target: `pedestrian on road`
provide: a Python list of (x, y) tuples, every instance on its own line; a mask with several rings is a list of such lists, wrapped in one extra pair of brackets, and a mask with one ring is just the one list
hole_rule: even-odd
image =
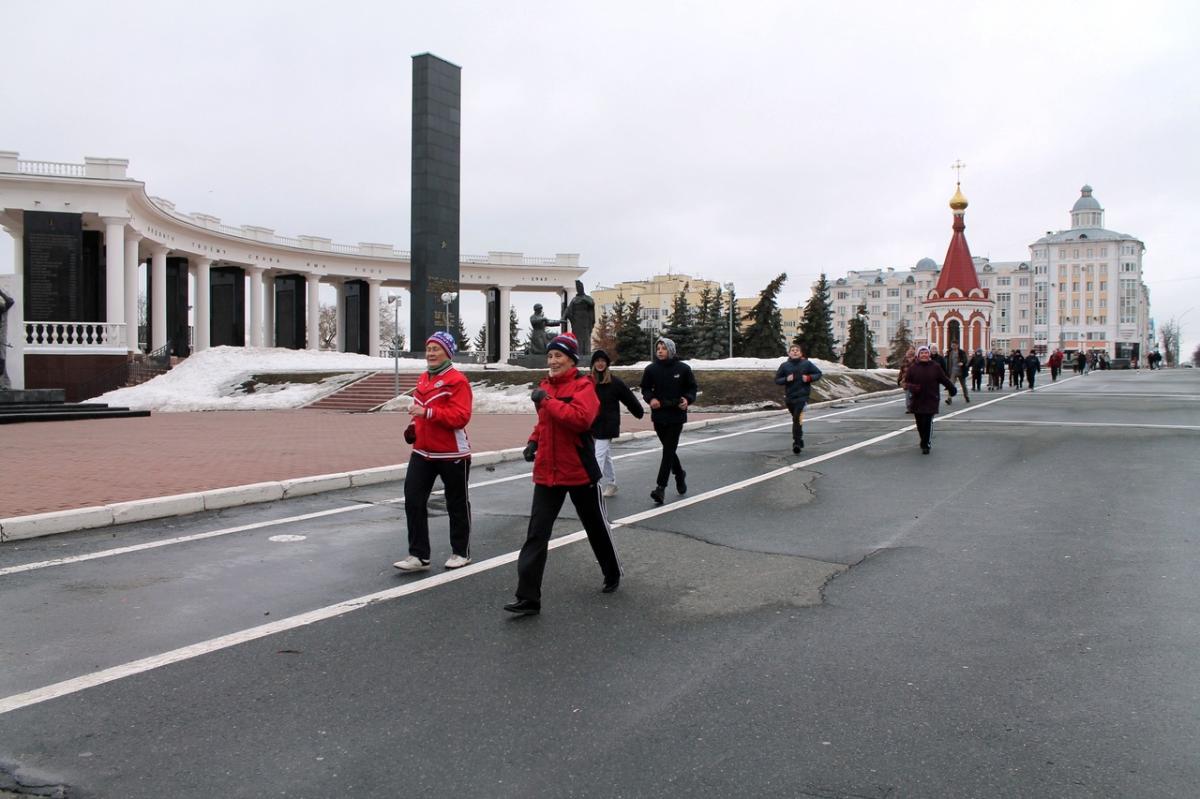
[(640, 385), (643, 398), (650, 407), (654, 429), (663, 449), (655, 487), (650, 496), (656, 504), (663, 504), (668, 476), (674, 473), (677, 492), (682, 495), (687, 492), (686, 474), (676, 453), (683, 426), (686, 422), (688, 408), (696, 399), (698, 388), (690, 366), (678, 359), (675, 342), (662, 336), (655, 344), (656, 358), (645, 368)]
[(945, 386), (952, 398), (957, 393), (957, 389), (939, 365), (931, 359), (929, 346), (923, 346), (918, 349), (918, 361), (908, 370), (906, 386), (913, 394), (912, 405), (922, 453), (929, 454), (931, 449), (931, 433), (933, 416), (937, 414), (941, 398), (939, 386)]
[(1041, 370), (1041, 362), (1035, 351), (1031, 349), (1029, 355), (1025, 357), (1024, 365), (1029, 391), (1034, 391), (1035, 375)]
[(471, 454), (466, 428), (472, 416), (473, 397), (469, 382), (452, 364), (457, 345), (450, 334), (440, 331), (427, 338), (425, 349), (427, 368), (420, 376), (409, 411), (411, 422), (404, 434), (405, 440), (413, 447), (404, 482), (405, 510), (408, 532), (409, 556), (393, 565), (402, 572), (427, 571), (430, 567), (431, 552), (428, 518), (428, 501), (437, 477), (442, 481), (449, 520), (451, 555), (444, 565), (445, 569), (456, 569), (471, 564), (470, 549), (471, 513), (468, 488)]
[(792, 417), (792, 454), (799, 454), (803, 448), (803, 412), (811, 392), (811, 383), (819, 379), (822, 374), (819, 368), (806, 358), (801, 343), (792, 343), (788, 350), (788, 359), (779, 366), (775, 378), (776, 384), (784, 386), (786, 405)]
[(1076, 373), (1080, 375), (1086, 375), (1086, 356), (1082, 350), (1077, 353), (1075, 362), (1076, 364)]
[[(937, 344), (931, 344), (929, 345), (931, 361), (937, 364), (949, 377), (949, 365), (945, 357), (940, 353)], [(947, 398), (948, 404), (950, 398)]]
[(537, 615), (541, 607), (541, 588), (553, 526), (567, 496), (571, 499), (604, 576), (602, 592), (611, 593), (617, 589), (622, 573), (609, 526), (599, 485), (600, 472), (590, 431), (601, 407), (592, 379), (578, 371), (578, 344), (574, 335), (568, 332), (556, 336), (547, 347), (548, 375), (530, 395), (539, 418), (524, 450), (524, 460), (534, 463), (533, 476), (534, 489), (527, 538), (518, 556), (516, 601), (505, 605), (503, 610), (520, 615)]
[(1050, 370), (1052, 382), (1056, 382), (1058, 376), (1061, 370), (1063, 361), (1063, 354), (1061, 350), (1057, 349), (1048, 357), (1048, 363)]
[(635, 418), (642, 419), (645, 411), (636, 396), (621, 379), (611, 373), (609, 355), (602, 349), (596, 349), (591, 356), (591, 375), (601, 407), (591, 430), (595, 443), (595, 453), (601, 472), (600, 486), (604, 497), (613, 497), (618, 491), (611, 451), (611, 441), (620, 435), (620, 405), (624, 404)]
[(982, 390), (982, 375), (986, 365), (986, 361), (981, 348), (975, 351), (968, 363), (971, 375), (972, 385), (972, 389), (978, 392)]
[(1020, 349), (1014, 349), (1011, 353), (1008, 360), (1009, 364), (1009, 385), (1018, 389), (1022, 388), (1025, 370), (1024, 364), (1025, 360), (1023, 355)]
[(956, 342), (952, 342), (946, 355), (947, 373), (952, 382), (956, 382), (961, 388), (965, 402), (969, 403), (970, 399), (966, 384), (967, 370), (967, 358)]

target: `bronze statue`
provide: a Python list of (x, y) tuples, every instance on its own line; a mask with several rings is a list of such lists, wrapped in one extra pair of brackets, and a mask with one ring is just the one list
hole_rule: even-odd
[(558, 327), (562, 324), (561, 320), (548, 320), (543, 313), (543, 305), (535, 304), (533, 314), (530, 318), (531, 331), (529, 337), (529, 354), (544, 355), (547, 351), (547, 327)]
[(592, 335), (595, 322), (595, 303), (593, 298), (585, 293), (582, 281), (578, 280), (575, 283), (577, 293), (571, 300), (565, 313), (565, 317), (579, 344), (579, 350), (581, 357), (590, 354)]

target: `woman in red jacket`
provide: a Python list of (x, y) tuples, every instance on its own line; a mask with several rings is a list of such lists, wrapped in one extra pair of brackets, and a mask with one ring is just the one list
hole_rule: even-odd
[(570, 496), (604, 576), (603, 593), (611, 593), (617, 589), (622, 574), (607, 519), (599, 485), (600, 470), (597, 464), (590, 429), (599, 411), (599, 401), (591, 378), (578, 372), (578, 342), (572, 333), (556, 336), (547, 349), (548, 376), (530, 396), (537, 410), (538, 421), (525, 449), (525, 459), (534, 463), (533, 474), (534, 489), (531, 514), (526, 540), (519, 554), (517, 600), (503, 607), (507, 611), (522, 615), (536, 615), (541, 611), (541, 586), (552, 529), (566, 496)]
[(427, 371), (422, 374), (413, 393), (413, 403), (409, 410), (412, 420), (404, 435), (405, 439), (413, 448), (405, 479), (405, 509), (408, 531), (409, 557), (392, 565), (403, 572), (427, 571), (430, 567), (431, 551), (428, 522), (428, 501), (436, 479), (440, 477), (444, 487), (449, 523), (452, 554), (445, 564), (446, 569), (460, 568), (471, 563), (469, 544), (471, 517), (468, 489), (471, 452), (465, 428), (471, 418), (473, 397), (470, 385), (464, 375), (453, 367), (452, 358), (456, 350), (455, 340), (448, 333), (439, 331), (430, 336), (426, 343)]

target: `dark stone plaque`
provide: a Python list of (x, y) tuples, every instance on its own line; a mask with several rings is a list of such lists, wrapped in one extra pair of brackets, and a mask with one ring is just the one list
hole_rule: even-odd
[(210, 346), (246, 346), (245, 335), (245, 273), (241, 267), (215, 267), (210, 270), (210, 293), (211, 299)]
[(275, 346), (283, 348), (303, 349), (306, 341), (306, 314), (305, 281), (300, 275), (283, 275), (275, 278)]
[(413, 56), (411, 214), (411, 327), (410, 346), (416, 349), (435, 331), (453, 327), (459, 310), (457, 298), (449, 307), (450, 319), (445, 318), (447, 309), (441, 298), (443, 292), (459, 292), (461, 68), (430, 54)]
[(80, 318), (81, 309), (82, 219), (80, 214), (24, 211), (24, 318), (28, 321), (87, 321)]
[(368, 283), (360, 280), (348, 280), (345, 285), (345, 313), (344, 320), (345, 340), (343, 346), (345, 352), (370, 355), (369, 351), (369, 322)]

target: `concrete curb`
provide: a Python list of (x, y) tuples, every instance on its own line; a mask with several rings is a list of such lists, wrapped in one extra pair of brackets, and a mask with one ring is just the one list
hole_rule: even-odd
[[(266, 482), (75, 509), (0, 519), (0, 542), (4, 542), (170, 517), (259, 503), (402, 480), (407, 468), (407, 463), (361, 470)], [(727, 417), (689, 422), (684, 425), (685, 430), (694, 430), (725, 423), (780, 415), (786, 411), (776, 409), (750, 412)], [(488, 465), (522, 459), (523, 447), (472, 454), (472, 465)], [(808, 404), (809, 410), (899, 393), (899, 388)], [(623, 433), (616, 441), (636, 440), (655, 437), (654, 430)]]

